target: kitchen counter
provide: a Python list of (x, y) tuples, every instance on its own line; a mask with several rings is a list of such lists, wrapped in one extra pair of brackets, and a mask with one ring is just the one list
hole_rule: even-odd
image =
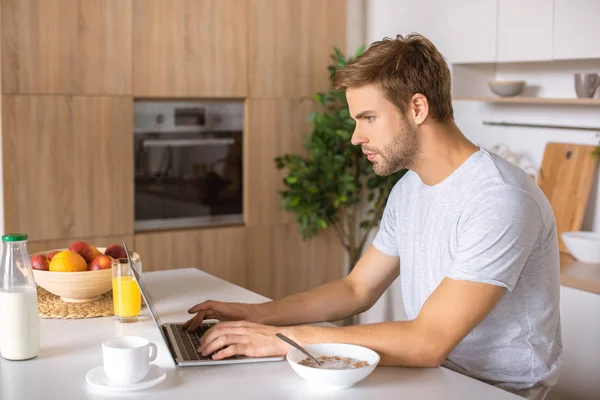
[[(71, 399), (113, 399), (115, 394), (90, 388), (85, 381), (85, 375), (89, 370), (102, 364), (101, 343), (104, 339), (120, 335), (137, 335), (146, 337), (158, 346), (158, 356), (155, 363), (167, 370), (167, 380), (155, 387), (144, 391), (122, 394), (128, 398), (163, 399), (219, 398), (224, 399), (400, 399), (519, 399), (517, 396), (444, 368), (399, 368), (379, 367), (366, 379), (353, 388), (335, 392), (316, 392), (298, 376), (285, 361), (253, 364), (176, 368), (156, 326), (150, 318), (147, 308), (143, 308), (141, 322), (129, 324), (116, 323), (112, 317), (75, 320), (42, 319), (41, 324), (41, 352), (36, 359), (18, 362), (10, 362), (0, 358), (0, 400)], [(145, 273), (143, 277), (151, 294), (153, 303), (163, 322), (181, 322), (189, 317), (186, 311), (190, 306), (207, 299), (246, 302), (264, 302), (268, 299), (195, 269), (182, 269)]]
[(561, 280), (560, 279), (561, 285), (593, 293), (600, 294), (600, 264), (590, 264), (581, 262), (576, 260), (569, 254), (565, 253), (561, 253), (560, 256)]

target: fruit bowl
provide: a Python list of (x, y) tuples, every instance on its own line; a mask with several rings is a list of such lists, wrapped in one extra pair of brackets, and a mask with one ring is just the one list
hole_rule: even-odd
[[(104, 269), (83, 271), (79, 272), (56, 272), (43, 270), (33, 269), (34, 279), (36, 284), (53, 294), (60, 297), (64, 302), (79, 303), (90, 302), (100, 299), (101, 295), (105, 294), (112, 289), (112, 267)], [(30, 256), (33, 257), (39, 254), (48, 254), (54, 251), (62, 251), (68, 249), (56, 249), (47, 251), (35, 253)], [(133, 253), (132, 257), (135, 261), (140, 259), (138, 253)], [(103, 254), (107, 248), (101, 247), (96, 248)]]

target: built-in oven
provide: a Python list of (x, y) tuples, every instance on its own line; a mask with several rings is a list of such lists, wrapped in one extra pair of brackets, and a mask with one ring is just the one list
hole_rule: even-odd
[(243, 130), (244, 110), (242, 101), (135, 101), (134, 137), (135, 165), (135, 230), (139, 231), (216, 225), (243, 224)]

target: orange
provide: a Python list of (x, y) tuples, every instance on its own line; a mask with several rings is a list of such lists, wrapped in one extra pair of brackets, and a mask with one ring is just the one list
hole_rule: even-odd
[(55, 255), (50, 263), (49, 267), (49, 271), (54, 272), (76, 272), (87, 271), (88, 266), (84, 258), (79, 254), (69, 250), (65, 250), (60, 252)]

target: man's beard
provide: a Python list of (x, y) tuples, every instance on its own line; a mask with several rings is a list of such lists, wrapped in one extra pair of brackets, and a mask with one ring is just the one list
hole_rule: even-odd
[(373, 162), (373, 169), (376, 174), (382, 176), (390, 175), (403, 169), (411, 168), (414, 164), (420, 151), (420, 142), (417, 129), (413, 128), (406, 120), (404, 123), (404, 131), (395, 137), (393, 141), (382, 149), (374, 151), (379, 155), (380, 159)]

